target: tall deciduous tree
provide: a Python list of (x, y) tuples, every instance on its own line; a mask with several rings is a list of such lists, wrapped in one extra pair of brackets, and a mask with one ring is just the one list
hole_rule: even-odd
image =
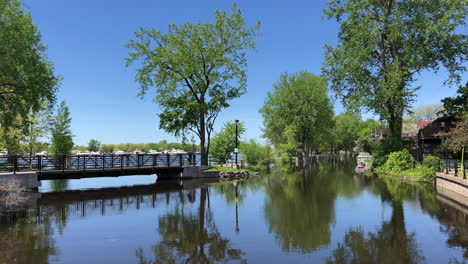
[(156, 87), (155, 101), (162, 107), (162, 111), (159, 115), (161, 128), (180, 137), (188, 129), (199, 137), (202, 156), (202, 164), (207, 164), (211, 136), (214, 123), (220, 111), (229, 106), (229, 101), (244, 94), (246, 89), (246, 65), (245, 50), (255, 46), (254, 38), (258, 33), (259, 23), (250, 28), (246, 26), (245, 21), (239, 8), (234, 5), (231, 14), (221, 11), (215, 11), (215, 23), (204, 23), (200, 22), (196, 24), (187, 23), (180, 25), (170, 25), (167, 33), (162, 33), (158, 30), (154, 29), (149, 30), (142, 28), (135, 34), (137, 38), (126, 45), (132, 50), (126, 60), (127, 66), (138, 61), (140, 64), (136, 74), (136, 80), (140, 85), (140, 91), (139, 95), (143, 97), (151, 87)]
[(50, 125), (51, 140), (52, 146), (51, 145), (53, 154), (58, 154), (62, 155), (67, 154), (72, 150), (74, 144), (73, 141), (73, 136), (71, 130), (71, 121), (70, 112), (68, 107), (65, 101), (62, 101), (57, 109), (57, 113), (53, 118)]
[(442, 99), (443, 106), (443, 110), (439, 113), (444, 115), (446, 116), (450, 116), (459, 118), (462, 117), (468, 113), (468, 83), (465, 83), (465, 85), (460, 86), (457, 91), (458, 95), (454, 97), (449, 97)]
[(466, 114), (461, 121), (457, 122), (455, 127), (450, 130), (449, 132), (445, 133), (440, 133), (440, 136), (444, 136), (444, 147), (453, 152), (453, 153), (457, 153), (463, 150), (468, 147), (468, 114)]
[(42, 137), (46, 136), (48, 129), (48, 122), (52, 116), (53, 105), (46, 101), (42, 101), (40, 108), (36, 111), (31, 108), (26, 121), (27, 127), (27, 131), (25, 140), (27, 145), (27, 151), (31, 157), (35, 153), (39, 151), (43, 147), (39, 140)]
[(88, 143), (88, 148), (86, 148), (90, 151), (98, 151), (100, 149), (101, 143), (101, 142), (95, 139), (91, 139)]
[(330, 81), (332, 90), (342, 96), (346, 106), (363, 106), (373, 111), (389, 123), (392, 137), (399, 141), (401, 137), (403, 114), (408, 108), (416, 90), (410, 86), (417, 74), (424, 70), (438, 70), (443, 65), (449, 72), (449, 83), (461, 80), (460, 74), (467, 70), (463, 63), (467, 57), (466, 35), (457, 33), (457, 28), (465, 24), (468, 8), (466, 0), (442, 1), (438, 0), (418, 1), (386, 0), (329, 0), (329, 9), (324, 11), (328, 18), (335, 18), (341, 23), (338, 47), (326, 46), (326, 57), (323, 69), (324, 74)]
[(304, 155), (308, 156), (310, 152), (320, 150), (326, 140), (333, 125), (333, 107), (328, 97), (328, 91), (326, 81), (320, 77), (308, 72), (300, 72), (291, 74), (285, 73), (281, 74), (280, 79), (273, 85), (273, 91), (268, 92), (264, 105), (260, 111), (264, 118), (264, 136), (270, 140), (277, 148), (284, 144), (289, 144), (295, 148), (299, 155)]
[(40, 110), (42, 101), (46, 100), (52, 103), (55, 101), (55, 94), (57, 90), (59, 79), (54, 73), (54, 68), (51, 62), (49, 61), (45, 52), (46, 48), (41, 42), (41, 36), (37, 28), (32, 21), (31, 15), (23, 10), (21, 2), (17, 0), (5, 0), (0, 2), (0, 126), (5, 127), (11, 126), (19, 116), (25, 120), (30, 111), (35, 112)]
[[(227, 122), (221, 130), (213, 136), (211, 150), (212, 156), (221, 161), (225, 163), (233, 152), (236, 147), (236, 124), (233, 122)], [(237, 130), (237, 134), (238, 146), (240, 145), (240, 137), (244, 134), (246, 130), (242, 122), (238, 124)]]
[(359, 133), (362, 128), (362, 122), (361, 117), (356, 113), (350, 112), (346, 112), (341, 114), (334, 117), (334, 123), (335, 125), (333, 131), (335, 142), (332, 144), (337, 151), (343, 150), (347, 152), (352, 152), (353, 148), (356, 146), (356, 142), (359, 137)]

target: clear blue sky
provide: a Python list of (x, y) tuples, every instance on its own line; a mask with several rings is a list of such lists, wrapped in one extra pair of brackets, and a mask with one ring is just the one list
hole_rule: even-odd
[[(75, 144), (86, 144), (89, 139), (94, 138), (104, 143), (132, 143), (155, 142), (165, 139), (173, 142), (177, 139), (158, 128), (157, 114), (159, 109), (149, 96), (142, 101), (137, 97), (138, 85), (134, 81), (134, 70), (125, 68), (124, 60), (129, 50), (123, 46), (133, 37), (133, 32), (141, 26), (165, 31), (168, 24), (203, 21), (212, 21), (214, 9), (228, 10), (233, 1), (209, 0), (174, 0), (170, 1), (152, 0), (85, 0), (75, 1), (53, 0), (25, 0), (25, 4), (42, 34), (44, 44), (48, 45), (48, 55), (55, 64), (56, 72), (64, 77), (58, 97), (60, 101), (65, 99), (69, 104), (73, 119), (72, 126)], [(215, 128), (221, 127), (223, 123), (230, 120), (239, 119), (245, 123), (247, 128), (246, 138), (261, 138), (262, 117), (257, 110), (262, 106), (266, 93), (282, 72), (305, 70), (318, 74), (323, 60), (323, 44), (336, 44), (338, 25), (335, 21), (327, 20), (322, 17), (322, 11), (326, 6), (326, 0), (253, 1), (239, 0), (238, 5), (242, 10), (248, 24), (253, 25), (257, 20), (261, 21), (261, 35), (257, 40), (257, 49), (248, 54), (248, 85), (246, 94), (232, 102), (231, 107), (221, 112)], [(454, 95), (456, 89), (442, 86), (447, 74), (442, 72), (437, 75), (430, 73), (423, 74), (415, 85), (422, 85), (415, 106), (432, 103), (439, 103), (441, 98)], [(337, 113), (343, 111), (338, 101), (334, 106)]]

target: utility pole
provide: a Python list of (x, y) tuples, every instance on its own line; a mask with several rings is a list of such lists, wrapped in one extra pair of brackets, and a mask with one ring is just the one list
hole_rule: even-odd
[(235, 159), (236, 169), (238, 169), (238, 126), (239, 120), (235, 120), (236, 127), (235, 140), (235, 151), (234, 149), (235, 155)]

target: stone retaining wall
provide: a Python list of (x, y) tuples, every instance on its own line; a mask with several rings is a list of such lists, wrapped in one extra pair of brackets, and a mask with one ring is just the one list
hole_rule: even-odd
[(0, 185), (2, 185), (6, 186), (11, 184), (12, 182), (19, 187), (27, 189), (36, 189), (41, 186), (41, 184), (36, 173), (32, 172), (33, 173), (30, 172), (26, 173), (19, 173), (15, 174), (11, 173), (1, 173), (0, 176)]
[(436, 176), (436, 185), (438, 189), (441, 188), (446, 189), (450, 191), (458, 194), (462, 196), (467, 199), (456, 199), (460, 202), (464, 204), (468, 205), (468, 183), (468, 179), (464, 179), (462, 178), (444, 174), (442, 173), (437, 173)]

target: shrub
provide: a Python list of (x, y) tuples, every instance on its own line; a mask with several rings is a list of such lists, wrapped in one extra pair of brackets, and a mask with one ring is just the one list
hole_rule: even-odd
[(431, 168), (435, 173), (439, 167), (440, 163), (440, 159), (438, 157), (434, 156), (428, 156), (423, 160), (422, 164), (424, 168)]
[(435, 172), (434, 168), (420, 168), (421, 172), (421, 174), (419, 178), (420, 181), (431, 182), (433, 181), (436, 175), (435, 176)]
[(414, 168), (415, 161), (411, 154), (409, 153), (408, 149), (404, 149), (401, 151), (393, 152), (388, 155), (388, 158), (384, 165), (385, 169), (385, 170), (395, 172), (406, 170), (413, 168)]
[(243, 155), (243, 156), (249, 167), (257, 169), (265, 166), (269, 162), (269, 158), (270, 152), (269, 146), (263, 145), (259, 143), (253, 139), (246, 142), (242, 142), (240, 146), (240, 151)]
[(386, 162), (390, 153), (402, 150), (402, 146), (401, 142), (394, 140), (383, 140), (376, 146), (372, 154), (372, 166), (376, 168), (376, 167), (380, 167), (384, 165)]

